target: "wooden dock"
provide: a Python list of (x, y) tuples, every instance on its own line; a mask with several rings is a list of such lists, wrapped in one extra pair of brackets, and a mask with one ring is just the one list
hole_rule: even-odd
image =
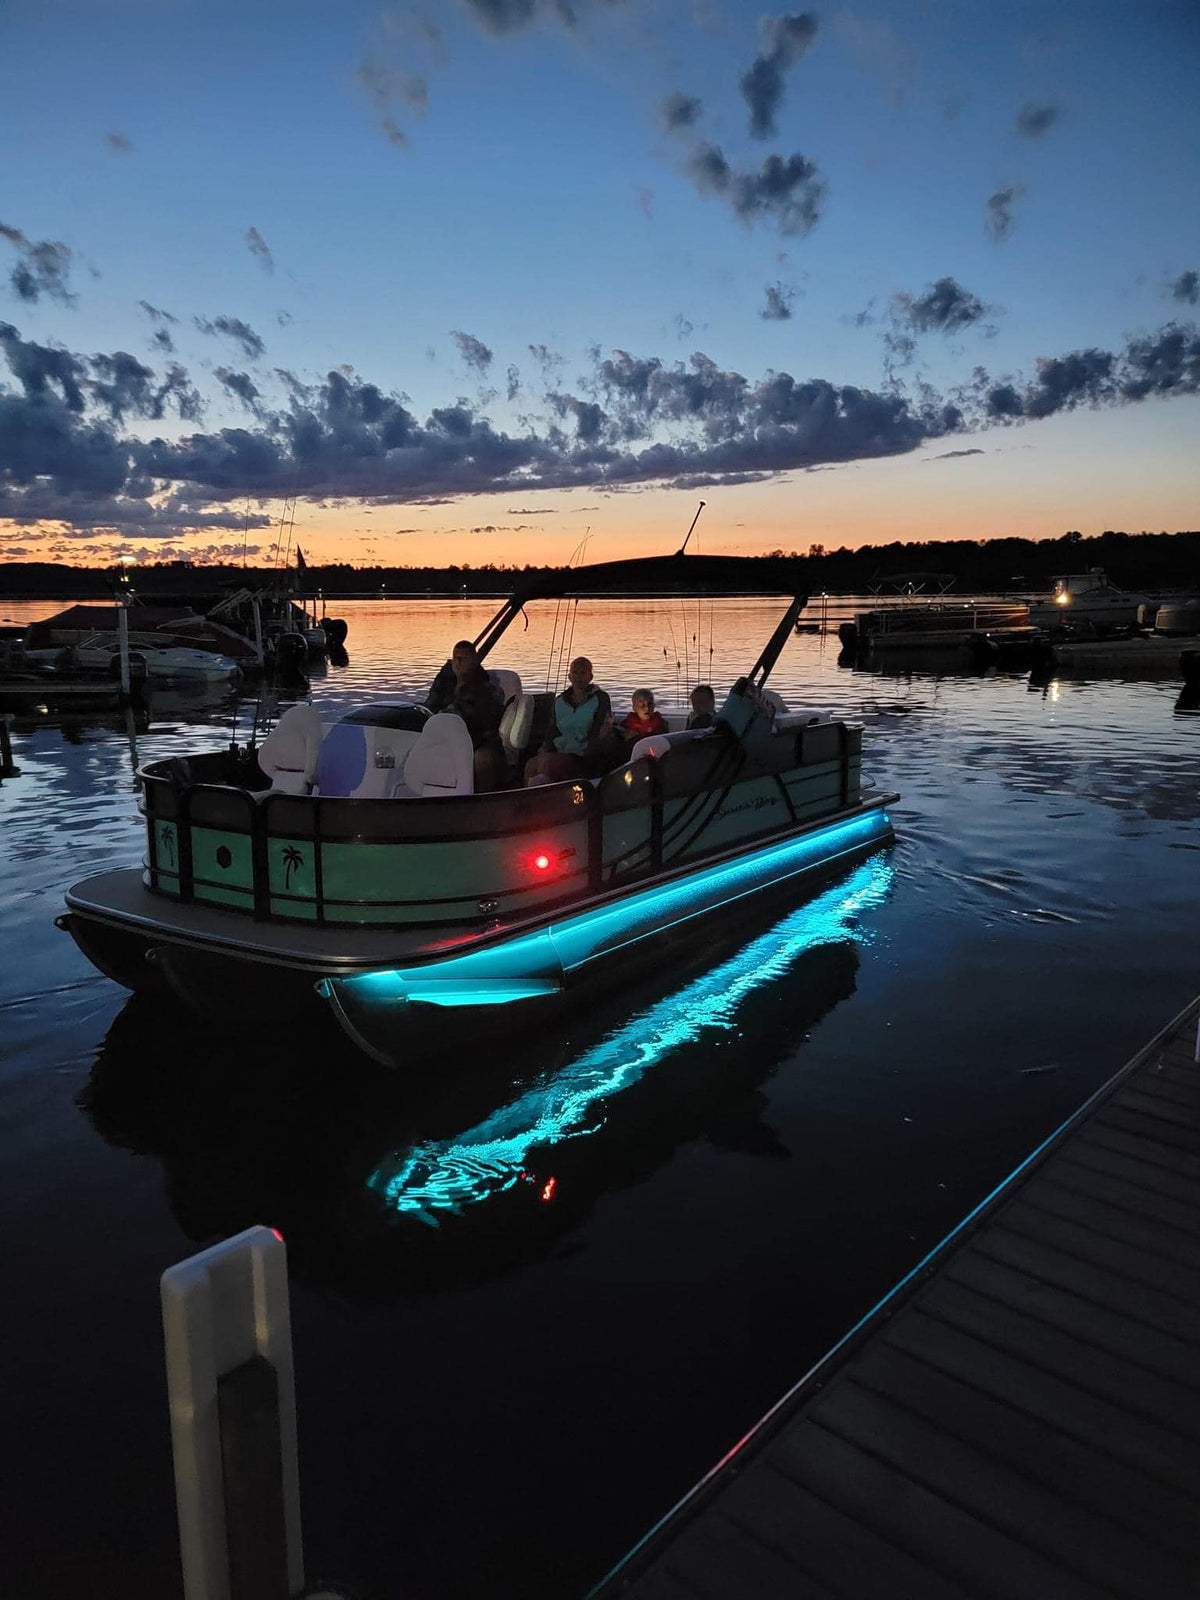
[(1200, 1066), (1197, 1062), (1198, 999), (1044, 1144), (769, 1413), (593, 1593), (592, 1600), (958, 1600), (1108, 1600), (1115, 1595), (1160, 1600), (1200, 1597)]

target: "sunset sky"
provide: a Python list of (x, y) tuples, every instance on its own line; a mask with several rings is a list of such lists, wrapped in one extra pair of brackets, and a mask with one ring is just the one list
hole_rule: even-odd
[(294, 533), (310, 563), (565, 562), (590, 531), (590, 560), (675, 549), (703, 498), (698, 548), (739, 553), (921, 539), (1200, 528), (1200, 7), (1190, 0), (1007, 3), (925, 0), (773, 11), (731, 0), (434, 0), (418, 6), (339, 0), (0, 0), (0, 560), (269, 560), (292, 493)]

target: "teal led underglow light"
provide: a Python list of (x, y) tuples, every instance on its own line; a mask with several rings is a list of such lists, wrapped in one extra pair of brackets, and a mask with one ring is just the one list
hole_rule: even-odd
[(805, 952), (823, 944), (868, 941), (859, 918), (883, 902), (890, 890), (895, 872), (883, 852), (857, 867), (847, 879), (796, 910), (717, 967), (638, 1014), (568, 1066), (535, 1082), (514, 1100), (453, 1140), (427, 1141), (386, 1157), (366, 1181), (390, 1209), (437, 1227), (439, 1214), (454, 1213), (514, 1187), (531, 1164), (532, 1153), (597, 1132), (606, 1121), (605, 1102), (638, 1080), (669, 1053), (711, 1031), (732, 1029), (738, 1009), (751, 992), (785, 974)]
[(710, 910), (817, 867), (829, 865), (891, 837), (891, 824), (885, 810), (873, 809), (849, 819), (743, 854), (723, 863), (698, 868), (677, 879), (625, 895), (586, 911), (566, 914), (547, 927), (456, 956), (410, 968), (385, 969), (353, 977), (329, 980), (321, 992), (343, 991), (349, 1001), (359, 1000), (366, 1010), (417, 1001), (435, 1005), (483, 1005), (505, 1003), (535, 991), (521, 986), (560, 986), (565, 975), (653, 933), (661, 932)]

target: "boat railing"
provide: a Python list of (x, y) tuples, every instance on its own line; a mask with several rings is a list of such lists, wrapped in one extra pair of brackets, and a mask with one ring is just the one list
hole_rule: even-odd
[(454, 797), (417, 799), (303, 796), (247, 788), (229, 780), (229, 756), (221, 752), (141, 768), (147, 831), (146, 879), (151, 888), (175, 900), (239, 912), (256, 919), (383, 925), (458, 926), (490, 917), (527, 914), (710, 852), (736, 838), (787, 828), (856, 803), (861, 789), (861, 729), (837, 721), (784, 727), (754, 751), (723, 735), (675, 741), (664, 757), (642, 756), (596, 779)]

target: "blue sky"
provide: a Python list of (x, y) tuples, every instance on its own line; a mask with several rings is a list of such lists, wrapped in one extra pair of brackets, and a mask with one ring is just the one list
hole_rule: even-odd
[(0, 2), (0, 123), (8, 156), (0, 182), (0, 559), (213, 558), (272, 543), (286, 494), (297, 491), (296, 534), (312, 558), (394, 562), (565, 560), (587, 526), (593, 557), (671, 548), (704, 498), (703, 548), (747, 551), (888, 540), (1197, 526), (1200, 251), (1200, 11), (1192, 4), (890, 4), (779, 12), (710, 0), (444, 0), (437, 5), (92, 0), (89, 4)]

